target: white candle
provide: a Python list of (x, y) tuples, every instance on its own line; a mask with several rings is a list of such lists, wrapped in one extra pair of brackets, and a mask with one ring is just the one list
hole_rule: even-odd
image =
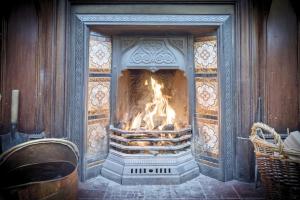
[(11, 112), (11, 123), (17, 123), (18, 118), (18, 114), (19, 98), (19, 90), (12, 90), (12, 97)]

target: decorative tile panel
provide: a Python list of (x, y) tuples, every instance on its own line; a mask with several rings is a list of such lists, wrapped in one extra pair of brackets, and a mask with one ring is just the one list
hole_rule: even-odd
[(196, 81), (195, 85), (196, 89), (196, 112), (205, 115), (218, 115), (218, 86), (217, 79), (215, 78), (202, 78), (198, 77), (194, 80)]
[(109, 115), (110, 101), (110, 79), (112, 78), (106, 77), (91, 77), (89, 78), (88, 91), (88, 114), (90, 115), (94, 115), (105, 114)]
[(102, 159), (106, 158), (108, 151), (108, 134), (107, 132), (109, 124), (110, 112), (110, 89), (111, 79), (110, 75), (111, 71), (111, 67), (112, 47), (111, 38), (100, 35), (96, 33), (90, 33), (89, 50), (89, 71), (87, 100), (88, 118), (88, 122), (86, 140), (86, 149), (88, 162), (97, 163)]
[(111, 71), (111, 59), (112, 47), (111, 38), (97, 35), (90, 35), (89, 48), (89, 68), (90, 72), (97, 73), (110, 73)]
[(202, 118), (198, 118), (197, 121), (197, 123), (199, 138), (201, 138), (202, 144), (200, 144), (203, 152), (204, 153), (209, 156), (214, 157), (218, 157), (219, 153), (219, 138), (218, 121), (214, 120), (211, 120)]
[(107, 130), (109, 123), (109, 119), (107, 118), (105, 118), (103, 119), (89, 120), (88, 124), (87, 139), (87, 153), (91, 155), (93, 155), (98, 154), (99, 156), (103, 155), (103, 156), (107, 154), (107, 147), (108, 143), (107, 134)]
[(195, 39), (194, 46), (194, 55), (195, 77), (195, 92), (196, 100), (195, 98), (196, 108), (196, 118), (198, 133), (198, 141), (196, 141), (198, 152), (200, 156), (218, 158), (219, 154), (219, 120), (218, 122), (219, 114), (219, 96), (218, 75), (217, 40), (216, 36), (206, 36), (204, 37), (200, 37)]
[(217, 41), (215, 36), (210, 36), (208, 37), (201, 37), (197, 38), (195, 43), (194, 44), (194, 52), (195, 68), (195, 72), (198, 73), (216, 73), (217, 71)]

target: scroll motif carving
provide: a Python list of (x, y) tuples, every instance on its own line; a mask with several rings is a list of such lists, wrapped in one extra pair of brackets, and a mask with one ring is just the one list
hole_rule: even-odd
[(134, 38), (124, 38), (122, 41), (122, 50), (124, 50), (132, 46), (136, 41)]
[(179, 50), (183, 52), (184, 50), (184, 41), (181, 39), (171, 39), (170, 41), (172, 45), (179, 49)]
[(130, 59), (130, 63), (137, 64), (174, 64), (176, 61), (175, 56), (168, 48), (164, 42), (165, 41), (159, 40), (149, 40), (145, 41), (141, 41), (140, 47), (133, 53)]

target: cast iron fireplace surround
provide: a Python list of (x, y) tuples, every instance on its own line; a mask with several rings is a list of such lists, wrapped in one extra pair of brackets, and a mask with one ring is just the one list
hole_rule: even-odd
[[(135, 184), (131, 182), (133, 180), (140, 184), (161, 184), (180, 183), (196, 176), (199, 172), (224, 181), (233, 179), (233, 171), (235, 159), (234, 144), (234, 135), (235, 125), (234, 120), (236, 115), (234, 105), (234, 87), (235, 79), (233, 75), (234, 66), (233, 57), (234, 53), (233, 32), (233, 18), (229, 15), (215, 15), (163, 14), (102, 14), (72, 13), (71, 34), (71, 64), (68, 70), (68, 87), (69, 91), (68, 98), (69, 105), (68, 126), (70, 140), (77, 144), (80, 150), (80, 164), (79, 171), (81, 180), (85, 180), (91, 177), (101, 174), (120, 183), (127, 184)], [(91, 26), (100, 26), (102, 25), (156, 26), (171, 25), (176, 26), (211, 27), (215, 27), (218, 40), (218, 62), (220, 89), (220, 155), (216, 162), (211, 162), (196, 155), (194, 145), (196, 144), (194, 115), (195, 111), (194, 105), (195, 97), (194, 91), (193, 56), (193, 35), (177, 36), (172, 38), (183, 38), (183, 51), (171, 45), (171, 37), (160, 36), (150, 37), (136, 36), (136, 39), (142, 41), (153, 40), (162, 40), (175, 52), (176, 58), (180, 58), (177, 63), (159, 65), (151, 62), (147, 64), (139, 65), (127, 63), (126, 55), (121, 56), (114, 53), (112, 58), (111, 113), (110, 121), (112, 131), (114, 127), (116, 107), (117, 80), (124, 69), (144, 69), (155, 72), (161, 69), (175, 69), (183, 71), (188, 81), (188, 94), (189, 114), (188, 118), (191, 129), (192, 136), (190, 141), (191, 147), (182, 154), (174, 154), (172, 158), (176, 157), (175, 161), (170, 165), (165, 160), (161, 159), (163, 164), (168, 166), (164, 167), (155, 161), (149, 162), (143, 162), (154, 155), (146, 155), (143, 157), (132, 155), (129, 156), (114, 150), (110, 148), (107, 159), (88, 159), (86, 152), (87, 114), (86, 101), (86, 97), (88, 74), (88, 39)], [(113, 37), (113, 50), (118, 47), (118, 41), (122, 41), (122, 37)], [(119, 178), (126, 173), (135, 179), (125, 179)], [(174, 176), (173, 171), (177, 177), (174, 179), (166, 179), (170, 174)], [(165, 176), (161, 176), (160, 170), (166, 170)], [(146, 177), (150, 178), (148, 183), (142, 180)], [(158, 173), (151, 175), (152, 171), (158, 169)], [(144, 170), (148, 173), (140, 173), (140, 170)], [(127, 168), (134, 163), (135, 167)], [(156, 176), (159, 181), (154, 181)], [(161, 154), (155, 157), (161, 158)], [(180, 170), (177, 166), (183, 166)], [(108, 171), (114, 171), (109, 175)], [(181, 55), (177, 55), (181, 51)]]

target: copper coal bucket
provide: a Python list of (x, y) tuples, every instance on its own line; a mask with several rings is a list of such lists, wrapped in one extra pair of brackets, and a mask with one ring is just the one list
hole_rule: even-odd
[(43, 139), (30, 141), (16, 146), (3, 153), (0, 157), (0, 199), (4, 199), (35, 200), (39, 199), (48, 200), (74, 200), (77, 198), (78, 182), (77, 168), (78, 162), (78, 150), (75, 144), (69, 141), (61, 139), (52, 139)]

